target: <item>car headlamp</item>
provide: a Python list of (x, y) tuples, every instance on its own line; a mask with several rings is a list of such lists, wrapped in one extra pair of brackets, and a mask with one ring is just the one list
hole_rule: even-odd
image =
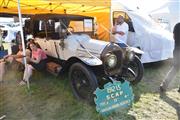
[(112, 68), (114, 68), (117, 64), (117, 59), (116, 55), (110, 53), (109, 52), (106, 56), (105, 62), (107, 66), (107, 67)]
[(131, 62), (134, 58), (134, 53), (132, 52), (131, 51), (128, 55), (128, 58)]
[(104, 49), (101, 54), (101, 61), (102, 59), (105, 74), (109, 76), (115, 75), (119, 75), (122, 71), (123, 62), (124, 60), (124, 56), (123, 49), (116, 44), (114, 43), (109, 43)]

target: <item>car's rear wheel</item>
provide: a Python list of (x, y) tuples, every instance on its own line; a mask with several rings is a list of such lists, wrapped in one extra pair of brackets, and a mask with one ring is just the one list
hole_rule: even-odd
[(97, 79), (95, 75), (90, 68), (89, 68), (83, 64), (79, 63), (76, 63), (72, 65), (70, 69), (69, 76), (70, 81), (72, 90), (75, 97), (80, 100), (86, 101), (91, 104), (94, 103), (94, 97), (93, 93), (96, 89), (98, 86)]

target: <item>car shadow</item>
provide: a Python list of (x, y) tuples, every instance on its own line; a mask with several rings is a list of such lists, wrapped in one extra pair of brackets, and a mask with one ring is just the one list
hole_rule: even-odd
[(162, 100), (170, 105), (175, 109), (176, 109), (176, 113), (177, 113), (178, 120), (180, 120), (180, 104), (171, 98), (166, 95), (167, 94), (162, 93), (161, 92), (160, 97)]
[[(114, 113), (108, 117), (108, 120), (117, 120), (115, 119), (122, 120), (136, 120), (135, 116), (130, 115), (126, 113), (123, 113), (121, 110), (120, 112)], [(121, 116), (121, 118), (117, 118), (116, 116)]]
[[(134, 94), (134, 102), (138, 102), (142, 94), (150, 93), (154, 93), (155, 94), (159, 93), (159, 87), (164, 78), (172, 64), (172, 59), (168, 59), (168, 60), (158, 62), (148, 63), (143, 64), (144, 66), (144, 72), (143, 79), (136, 85), (132, 85)], [(172, 88), (172, 89), (175, 88), (175, 84)]]

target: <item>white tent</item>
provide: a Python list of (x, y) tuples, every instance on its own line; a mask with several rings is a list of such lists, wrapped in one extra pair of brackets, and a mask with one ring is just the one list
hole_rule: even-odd
[(133, 31), (129, 31), (127, 42), (127, 44), (134, 47), (139, 47), (142, 51), (143, 49), (144, 53), (141, 58), (141, 61), (144, 63), (159, 61), (168, 59), (169, 58), (173, 57), (174, 42), (172, 33), (164, 29), (151, 18), (146, 12), (142, 11), (142, 9), (136, 9), (136, 7), (134, 7), (128, 8), (131, 7), (127, 5), (122, 2), (123, 0), (118, 1), (114, 0), (112, 0), (111, 7), (112, 16), (114, 11), (116, 12), (118, 11), (126, 13), (127, 14), (121, 14), (127, 16), (128, 15), (132, 22), (132, 25), (134, 29), (134, 33)]
[(170, 1), (166, 1), (164, 5), (160, 6), (160, 7), (149, 12), (149, 13), (152, 17), (153, 18), (157, 21), (160, 20), (164, 20), (168, 22), (170, 26), (170, 31), (173, 31), (173, 28), (176, 23), (180, 22), (180, 0), (174, 0)]
[(168, 26), (170, 31), (172, 31), (174, 26), (177, 22), (180, 22), (180, 0), (111, 0), (115, 3), (120, 3), (127, 7), (131, 10), (135, 10), (135, 11), (139, 9), (140, 10), (146, 12), (146, 13), (151, 15), (154, 20), (158, 21), (163, 20), (160, 22), (168, 22), (169, 26)]

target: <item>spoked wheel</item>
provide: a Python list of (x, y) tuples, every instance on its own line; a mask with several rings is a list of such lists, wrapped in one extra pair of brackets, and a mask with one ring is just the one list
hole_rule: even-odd
[(93, 104), (94, 97), (93, 93), (98, 86), (96, 77), (92, 71), (91, 69), (90, 69), (86, 66), (80, 63), (76, 63), (72, 65), (70, 69), (69, 78), (71, 81), (71, 85), (74, 96), (78, 99), (86, 101), (91, 104), (92, 102)]
[(140, 82), (143, 76), (144, 70), (144, 69), (143, 65), (137, 56), (135, 56), (134, 60), (130, 62), (127, 66), (127, 70), (125, 74), (126, 75), (123, 75), (124, 78), (129, 81), (133, 84), (136, 84)]

